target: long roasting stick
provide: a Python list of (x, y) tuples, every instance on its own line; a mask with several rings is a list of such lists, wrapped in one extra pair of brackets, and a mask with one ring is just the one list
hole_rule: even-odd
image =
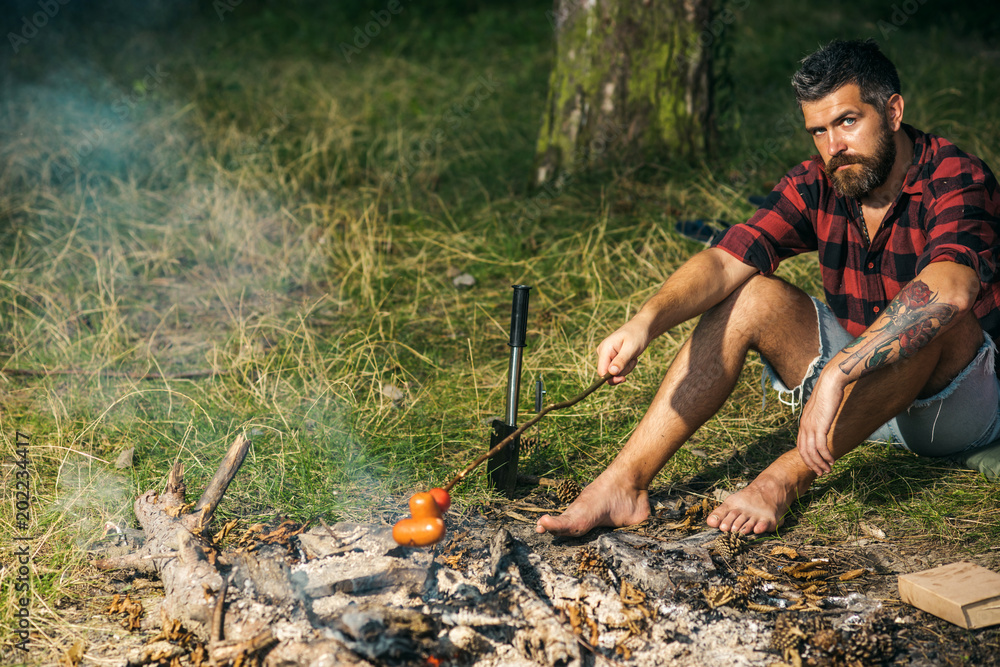
[(502, 450), (506, 446), (526, 430), (535, 424), (544, 416), (551, 411), (571, 407), (591, 394), (608, 381), (614, 375), (610, 372), (595, 381), (591, 386), (575, 397), (546, 407), (484, 454), (480, 456), (453, 478), (447, 485), (443, 487), (446, 492), (450, 492), (453, 487), (462, 480), (479, 465)]

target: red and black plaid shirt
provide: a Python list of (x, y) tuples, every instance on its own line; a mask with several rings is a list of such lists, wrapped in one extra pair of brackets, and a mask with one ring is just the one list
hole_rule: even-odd
[(976, 269), (982, 286), (973, 309), (983, 327), (995, 341), (1000, 339), (1000, 189), (988, 166), (948, 141), (902, 125), (914, 143), (914, 157), (901, 190), (870, 244), (865, 240), (859, 200), (836, 194), (824, 171), (822, 159), (817, 155), (789, 171), (748, 223), (734, 225), (716, 245), (769, 276), (783, 259), (806, 251), (818, 251), (827, 303), (844, 328), (856, 337), (871, 325), (898, 292), (932, 261), (952, 261)]

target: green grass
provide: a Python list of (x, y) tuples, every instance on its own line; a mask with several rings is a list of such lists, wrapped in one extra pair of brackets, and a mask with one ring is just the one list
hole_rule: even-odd
[[(110, 520), (131, 520), (132, 500), (148, 488), (161, 489), (173, 461), (184, 461), (189, 490), (201, 490), (238, 431), (252, 432), (253, 448), (220, 508), (221, 517), (393, 521), (415, 488), (442, 483), (487, 446), (486, 420), (503, 412), (511, 284), (533, 285), (524, 384), (542, 375), (553, 401), (577, 393), (594, 378), (594, 351), (697, 247), (672, 232), (677, 217), (744, 219), (754, 210), (745, 197), (761, 193), (813, 147), (795, 122), (788, 80), (800, 57), (834, 36), (876, 36), (883, 15), (854, 2), (822, 13), (783, 3), (757, 3), (728, 28), (730, 74), (718, 153), (702, 164), (655, 164), (637, 173), (613, 172), (579, 177), (550, 200), (527, 189), (552, 52), (545, 6), (520, 3), (501, 9), (408, 9), (348, 65), (336, 46), (365, 15), (311, 8), (265, 9), (246, 2), (221, 22), (209, 11), (172, 35), (129, 32), (121, 27), (73, 41), (50, 34), (29, 57), (14, 60), (0, 112), (0, 348), (3, 367), (84, 371), (80, 374), (4, 378), (0, 385), (0, 437), (4, 442), (2, 531), (13, 535), (14, 430), (31, 433), (36, 628), (59, 626), (52, 600), (82, 592), (96, 577), (79, 551)], [(847, 456), (801, 507), (795, 530), (832, 541), (857, 537), (860, 521), (880, 526), (894, 539), (927, 539), (950, 549), (984, 556), (1000, 536), (1000, 489), (970, 473), (867, 444)], [(929, 6), (883, 43), (904, 76), (907, 119), (999, 164), (1000, 60), (981, 35)], [(543, 421), (536, 432), (549, 448), (524, 471), (588, 481), (611, 460), (638, 420), (691, 323), (655, 342), (631, 381)], [(793, 415), (759, 403), (759, 362), (752, 360), (732, 402), (695, 437), (701, 456), (684, 451), (668, 464), (655, 484), (730, 488), (747, 481), (793, 439)], [(120, 118), (112, 106), (158, 64), (170, 74)], [(218, 369), (213, 379), (139, 381), (102, 372), (171, 372)], [(819, 293), (813, 257), (784, 264), (781, 275)], [(457, 511), (469, 512), (489, 497), (478, 475), (457, 489)], [(452, 107), (475, 92), (480, 76), (500, 83), (473, 111), (458, 116)], [(7, 586), (0, 593), (0, 625), (7, 629), (17, 602)], [(474, 275), (476, 286), (458, 291), (450, 280), (457, 271)], [(135, 446), (135, 467), (117, 471), (115, 459)], [(104, 119), (111, 122), (90, 151), (86, 143)], [(397, 403), (382, 393), (387, 384), (405, 391)]]

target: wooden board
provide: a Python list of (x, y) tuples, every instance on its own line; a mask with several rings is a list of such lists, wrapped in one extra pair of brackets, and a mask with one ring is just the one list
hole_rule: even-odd
[(902, 601), (964, 628), (974, 629), (1000, 624), (1000, 574), (966, 561), (960, 561), (928, 570), (899, 576), (898, 581), (899, 594)]

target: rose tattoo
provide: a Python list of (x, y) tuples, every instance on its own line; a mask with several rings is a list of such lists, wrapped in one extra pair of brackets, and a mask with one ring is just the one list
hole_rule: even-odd
[(927, 344), (956, 314), (957, 308), (950, 304), (938, 303), (936, 294), (921, 280), (916, 279), (904, 287), (883, 313), (885, 321), (878, 329), (866, 331), (843, 350), (852, 354), (838, 366), (846, 374), (850, 374), (858, 364), (864, 363), (863, 376), (880, 367), (897, 359), (910, 357)]

